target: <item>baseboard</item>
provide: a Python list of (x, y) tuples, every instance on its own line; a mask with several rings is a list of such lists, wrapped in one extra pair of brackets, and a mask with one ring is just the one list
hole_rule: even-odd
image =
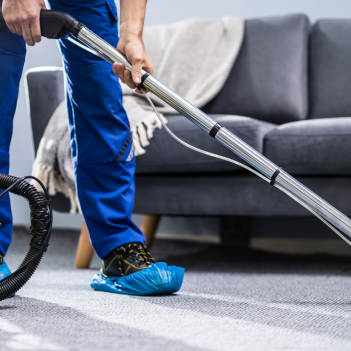
[[(261, 238), (250, 238), (250, 247), (253, 249), (286, 254), (297, 254), (301, 255), (320, 254), (325, 254), (343, 256), (351, 256), (351, 246), (342, 240), (337, 238), (336, 239), (314, 238), (316, 239), (308, 238), (270, 238), (265, 237)], [(156, 234), (157, 239), (188, 241), (216, 244), (220, 244), (220, 236), (198, 235), (176, 234)]]
[(335, 238), (337, 239), (311, 238), (251, 238), (250, 245), (251, 248), (261, 250), (279, 253), (292, 254), (301, 254), (305, 255), (310, 254), (326, 254), (344, 256), (351, 256), (351, 246), (341, 239)]
[(190, 241), (207, 243), (218, 244), (220, 243), (220, 239), (219, 236), (205, 235), (198, 235), (178, 234), (163, 234), (157, 233), (155, 237), (155, 238), (160, 239), (173, 240)]

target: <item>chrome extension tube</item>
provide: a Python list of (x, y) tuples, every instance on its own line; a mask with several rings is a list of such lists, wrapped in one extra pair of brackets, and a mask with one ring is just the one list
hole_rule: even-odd
[[(296, 198), (300, 204), (305, 204), (324, 219), (342, 232), (340, 236), (351, 245), (351, 220), (346, 216), (303, 185), (291, 176), (240, 139), (224, 127), (221, 126), (214, 120), (188, 102), (152, 76), (143, 71), (142, 74), (145, 78), (143, 82), (144, 86), (176, 110), (201, 128), (252, 166), (274, 182), (280, 189)], [(111, 63), (117, 62), (123, 64), (127, 70), (131, 71), (131, 66), (124, 56), (118, 52), (110, 45), (85, 27), (83, 27), (78, 34), (78, 38), (85, 44), (98, 53), (100, 57)]]

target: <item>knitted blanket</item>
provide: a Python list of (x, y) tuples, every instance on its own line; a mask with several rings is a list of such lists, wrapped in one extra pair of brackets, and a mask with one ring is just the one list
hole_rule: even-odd
[[(149, 57), (155, 68), (154, 76), (198, 108), (202, 107), (218, 94), (227, 79), (241, 46), (244, 33), (244, 20), (240, 18), (226, 17), (218, 20), (190, 19), (169, 25), (154, 26), (145, 28), (143, 35), (143, 41)], [(64, 193), (71, 200), (71, 213), (79, 212), (79, 205), (75, 189), (75, 178), (70, 153), (70, 147), (65, 100), (56, 109), (50, 120), (42, 138), (34, 164), (32, 174), (41, 180), (48, 189), (50, 195), (55, 195), (57, 191)], [(136, 156), (143, 154), (156, 128), (161, 128), (162, 125), (144, 97), (136, 93), (126, 85), (122, 84), (123, 96), (123, 105), (127, 113), (133, 138), (134, 152)], [(178, 113), (152, 93), (148, 94), (162, 115)]]

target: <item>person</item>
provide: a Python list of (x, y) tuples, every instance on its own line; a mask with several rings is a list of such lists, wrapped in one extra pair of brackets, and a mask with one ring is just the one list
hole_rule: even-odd
[[(72, 158), (76, 179), (77, 194), (93, 247), (102, 261), (101, 274), (105, 277), (119, 277), (132, 274), (145, 269), (154, 262), (144, 245), (145, 241), (144, 235), (131, 218), (134, 201), (134, 178), (135, 164), (132, 141), (128, 119), (122, 104), (122, 93), (118, 78), (132, 89), (141, 82), (141, 68), (153, 74), (153, 67), (144, 49), (142, 36), (147, 0), (120, 0), (120, 38), (118, 38), (117, 17), (117, 9), (114, 0), (52, 0), (46, 5), (43, 0), (0, 0), (4, 19), (10, 31), (0, 33), (0, 173), (9, 174), (9, 149), (18, 94), (19, 84), (25, 60), (26, 45), (33, 46), (41, 41), (41, 35), (39, 19), (40, 11), (47, 8), (67, 12), (125, 55), (132, 65), (132, 72), (126, 71), (122, 64), (113, 64), (113, 72), (110, 64), (76, 46), (65, 38), (58, 41), (63, 60), (66, 83), (66, 95)], [(6, 254), (11, 242), (12, 228), (12, 219), (9, 196), (2, 200), (0, 211), (0, 280), (11, 273), (3, 258)]]

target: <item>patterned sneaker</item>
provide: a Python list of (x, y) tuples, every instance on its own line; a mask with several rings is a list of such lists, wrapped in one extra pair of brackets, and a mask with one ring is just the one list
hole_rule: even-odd
[(106, 278), (112, 278), (124, 276), (132, 274), (148, 268), (151, 264), (155, 263), (154, 259), (151, 256), (147, 249), (143, 244), (137, 242), (122, 245), (115, 249), (106, 256), (102, 261), (102, 267), (100, 271), (101, 275)]

